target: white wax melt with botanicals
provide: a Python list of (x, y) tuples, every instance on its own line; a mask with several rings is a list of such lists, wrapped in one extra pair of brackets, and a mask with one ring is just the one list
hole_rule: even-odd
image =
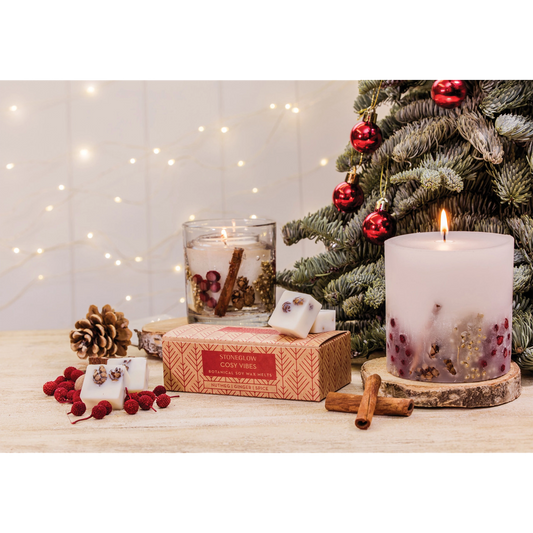
[(322, 305), (310, 295), (291, 291), (284, 291), (276, 307), (269, 320), (268, 324), (280, 333), (294, 337), (303, 338), (307, 336), (321, 309)]
[(144, 357), (135, 357), (133, 358), (121, 358), (113, 359), (113, 363), (117, 365), (124, 365), (127, 370), (125, 385), (129, 392), (140, 392), (148, 389), (149, 369), (148, 371), (147, 359)]
[(127, 378), (127, 370), (125, 366), (113, 364), (101, 365), (96, 364), (94, 365), (88, 365), (80, 395), (80, 399), (86, 404), (87, 410), (89, 410), (103, 400), (109, 401), (113, 408), (118, 410), (123, 409), (125, 394), (125, 385)]
[(320, 311), (316, 319), (311, 328), (310, 333), (320, 333), (324, 332), (335, 331), (335, 322), (336, 314), (335, 310), (320, 310)]

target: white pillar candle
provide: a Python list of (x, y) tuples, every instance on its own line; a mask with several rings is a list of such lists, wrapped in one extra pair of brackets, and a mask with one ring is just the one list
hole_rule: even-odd
[(429, 232), (398, 236), (385, 241), (387, 368), (392, 374), (406, 379), (437, 382), (463, 382), (493, 379), (506, 373), (510, 369), (511, 353), (514, 242), (512, 236), (480, 232), (449, 232), (445, 242), (441, 233)]

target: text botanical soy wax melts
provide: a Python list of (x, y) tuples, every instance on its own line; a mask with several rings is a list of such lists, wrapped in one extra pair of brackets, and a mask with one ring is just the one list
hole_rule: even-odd
[(81, 391), (80, 398), (86, 405), (87, 409), (90, 409), (101, 401), (105, 400), (109, 401), (114, 409), (123, 409), (125, 394), (125, 385), (127, 378), (127, 371), (125, 366), (112, 364), (104, 365), (90, 365), (87, 366), (85, 377)]
[(283, 293), (271, 317), (268, 322), (269, 325), (280, 333), (299, 338), (306, 338), (321, 309), (322, 305), (310, 295), (286, 290)]
[(512, 345), (512, 308), (514, 241), (510, 235), (479, 232), (447, 232), (447, 224), (443, 232), (432, 232), (403, 235), (385, 241), (387, 369), (390, 373), (406, 379), (437, 382), (464, 382), (489, 380), (507, 373), (510, 368)]

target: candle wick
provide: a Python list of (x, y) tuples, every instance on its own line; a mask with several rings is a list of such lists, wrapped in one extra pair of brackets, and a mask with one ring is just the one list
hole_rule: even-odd
[(447, 230), (445, 229), (443, 229), (443, 241), (446, 242)]

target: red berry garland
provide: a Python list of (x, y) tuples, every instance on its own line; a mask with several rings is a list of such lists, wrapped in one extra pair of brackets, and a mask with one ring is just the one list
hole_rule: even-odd
[(111, 404), (110, 402), (106, 400), (102, 400), (97, 404), (103, 406), (106, 410), (106, 414), (110, 414), (111, 413), (113, 409)]
[(124, 404), (124, 409), (128, 414), (132, 415), (137, 413), (139, 409), (139, 405), (138, 401), (131, 399), (127, 400)]
[(55, 390), (57, 389), (58, 385), (55, 381), (48, 381), (50, 382), (46, 382), (43, 386), (43, 391), (46, 395), (50, 396), (54, 395)]
[(161, 395), (166, 393), (166, 389), (164, 386), (160, 385), (159, 385), (154, 388), (153, 393), (157, 396)]
[(170, 397), (166, 394), (162, 394), (157, 397), (156, 402), (159, 408), (166, 408), (171, 402), (171, 401)]
[(145, 394), (144, 394), (139, 397), (139, 405), (143, 410), (147, 410), (151, 409), (155, 411), (155, 409), (153, 409), (153, 405), (154, 401), (151, 397)]
[[(64, 372), (64, 376), (59, 376), (53, 381), (46, 382), (43, 386), (43, 392), (50, 397), (52, 394), (59, 403), (72, 403), (71, 409), (66, 415), (82, 416), (86, 410), (86, 404), (80, 399), (81, 391), (74, 389), (75, 382), (86, 373), (73, 367), (67, 367)], [(156, 411), (152, 405), (156, 402), (159, 408), (167, 408), (171, 402), (171, 398), (179, 397), (179, 395), (173, 396), (166, 395), (166, 388), (160, 384), (154, 388), (153, 392), (148, 390), (137, 393), (129, 393), (126, 388), (126, 396), (124, 404), (124, 410), (129, 414), (136, 414), (140, 409)], [(92, 408), (91, 416), (71, 422), (72, 424), (91, 418), (101, 419), (112, 412), (113, 408), (110, 402), (106, 400), (102, 400), (97, 405)], [(210, 271), (210, 277), (215, 278), (218, 273)]]
[(73, 403), (71, 410), (68, 414), (72, 414), (76, 416), (81, 416), (85, 413), (86, 409), (86, 404), (80, 401), (78, 401)]
[(96, 419), (102, 419), (106, 416), (107, 412), (106, 408), (102, 405), (95, 405), (92, 409), (91, 414), (90, 416), (82, 419), (79, 419), (73, 422), (71, 420), (71, 424), (74, 424), (80, 421), (87, 420), (93, 417)]
[(55, 399), (60, 403), (66, 403), (67, 401), (67, 397), (68, 393), (67, 389), (60, 387), (59, 388), (58, 387), (54, 393), (54, 395)]

